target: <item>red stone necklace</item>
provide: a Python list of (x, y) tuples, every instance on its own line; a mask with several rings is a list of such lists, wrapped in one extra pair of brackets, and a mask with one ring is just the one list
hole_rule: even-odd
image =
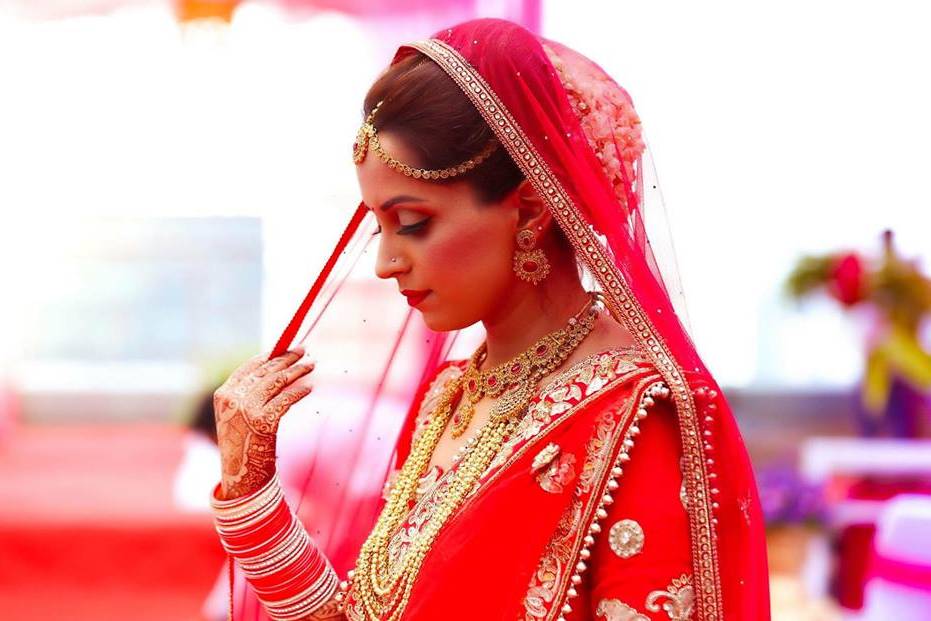
[(593, 293), (585, 306), (568, 320), (567, 326), (543, 336), (529, 348), (508, 361), (485, 371), (478, 370), (487, 356), (487, 346), (484, 342), (471, 356), (461, 379), (463, 397), (451, 420), (453, 438), (458, 438), (466, 431), (475, 413), (475, 405), (486, 395), (492, 398), (498, 398), (508, 391), (501, 403), (496, 403), (492, 411), (493, 418), (514, 416), (516, 409), (526, 406), (537, 382), (564, 362), (572, 352), (591, 330), (601, 308), (601, 302), (598, 293)]

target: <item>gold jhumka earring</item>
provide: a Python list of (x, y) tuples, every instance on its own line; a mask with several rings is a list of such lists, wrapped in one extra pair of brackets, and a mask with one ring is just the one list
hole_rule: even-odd
[(518, 249), (514, 252), (513, 268), (518, 277), (522, 280), (537, 285), (545, 279), (550, 271), (550, 265), (543, 250), (534, 248), (536, 241), (533, 232), (527, 229), (523, 229), (517, 233), (516, 237)]
[(362, 163), (365, 159), (368, 151), (372, 150), (389, 167), (409, 177), (428, 179), (448, 179), (468, 172), (486, 160), (498, 147), (498, 142), (493, 139), (475, 156), (457, 165), (441, 169), (429, 169), (415, 168), (401, 162), (387, 153), (380, 144), (375, 127), (373, 123), (375, 114), (384, 101), (380, 101), (370, 113), (359, 130), (353, 148), (353, 159), (356, 164)]

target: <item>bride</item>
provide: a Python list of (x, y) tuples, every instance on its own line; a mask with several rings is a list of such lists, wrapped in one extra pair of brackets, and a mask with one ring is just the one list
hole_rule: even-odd
[[(750, 464), (727, 402), (695, 352), (668, 291), (672, 278), (653, 255), (644, 227), (646, 205), (658, 195), (637, 115), (627, 93), (581, 54), (502, 19), (469, 21), (402, 48), (365, 96), (364, 120), (352, 151), (363, 199), (322, 274), (274, 351), (245, 362), (215, 394), (214, 404), (224, 468), (211, 499), (218, 533), (236, 571), (258, 606), (231, 610), (230, 618), (397, 620), (494, 619), (759, 621), (770, 618), (762, 518)], [(282, 488), (276, 464), (276, 435), (282, 415), (311, 392), (312, 365), (292, 340), (307, 311), (328, 305), (320, 291), (339, 296), (331, 267), (365, 231), (365, 222), (377, 223), (376, 276), (394, 282), (412, 309), (436, 338), (411, 402), (392, 439), (391, 472), (354, 464), (351, 479), (373, 472), (383, 494), (346, 494), (346, 505), (314, 496), (317, 516), (340, 504), (339, 525), (355, 524), (339, 542), (317, 543), (324, 517), (301, 518)], [(446, 359), (451, 334), (480, 322), (485, 338), (469, 357)], [(354, 569), (342, 573), (343, 556)]]

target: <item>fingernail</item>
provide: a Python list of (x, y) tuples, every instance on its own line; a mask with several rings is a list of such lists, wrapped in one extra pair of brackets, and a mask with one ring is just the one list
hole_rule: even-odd
[(299, 344), (295, 346), (294, 346), (291, 351), (302, 355), (305, 353), (305, 349), (303, 345), (304, 344)]

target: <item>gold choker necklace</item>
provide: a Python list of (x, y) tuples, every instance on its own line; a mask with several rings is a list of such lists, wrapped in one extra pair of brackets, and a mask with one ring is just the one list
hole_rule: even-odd
[[(355, 602), (354, 610), (368, 621), (397, 621), (403, 614), (424, 559), (441, 529), (453, 513), (458, 510), (500, 451), (505, 439), (513, 435), (539, 381), (564, 361), (590, 332), (602, 307), (599, 295), (594, 294), (585, 309), (570, 319), (568, 326), (546, 336), (514, 360), (482, 374), (468, 376), (483, 378), (484, 393), (502, 395), (493, 408), (490, 419), (481, 428), (448, 476), (445, 491), (437, 502), (433, 512), (406, 546), (392, 546), (392, 540), (407, 518), (416, 500), (419, 481), (426, 472), (435, 450), (449, 422), (457, 400), (469, 392), (465, 373), (447, 383), (428, 422), (412, 447), (390, 492), (388, 500), (359, 554), (355, 569), (341, 588), (351, 591)], [(484, 357), (483, 346), (470, 359), (469, 368), (475, 368)], [(486, 386), (494, 371), (498, 374), (491, 392)], [(519, 361), (522, 366), (520, 370), (512, 370)], [(546, 353), (537, 349), (542, 345), (547, 347)]]
[(524, 407), (536, 382), (530, 380), (532, 376), (539, 380), (561, 364), (591, 330), (597, 315), (594, 305), (597, 299), (593, 296), (579, 312), (569, 319), (567, 326), (544, 336), (526, 350), (510, 360), (484, 372), (477, 367), (487, 358), (487, 344), (483, 343), (471, 357), (462, 376), (463, 396), (461, 404), (453, 415), (451, 432), (452, 438), (458, 438), (466, 431), (475, 413), (475, 405), (486, 395), (492, 398), (500, 398), (507, 389), (512, 388), (492, 409), (492, 417), (509, 417)]

